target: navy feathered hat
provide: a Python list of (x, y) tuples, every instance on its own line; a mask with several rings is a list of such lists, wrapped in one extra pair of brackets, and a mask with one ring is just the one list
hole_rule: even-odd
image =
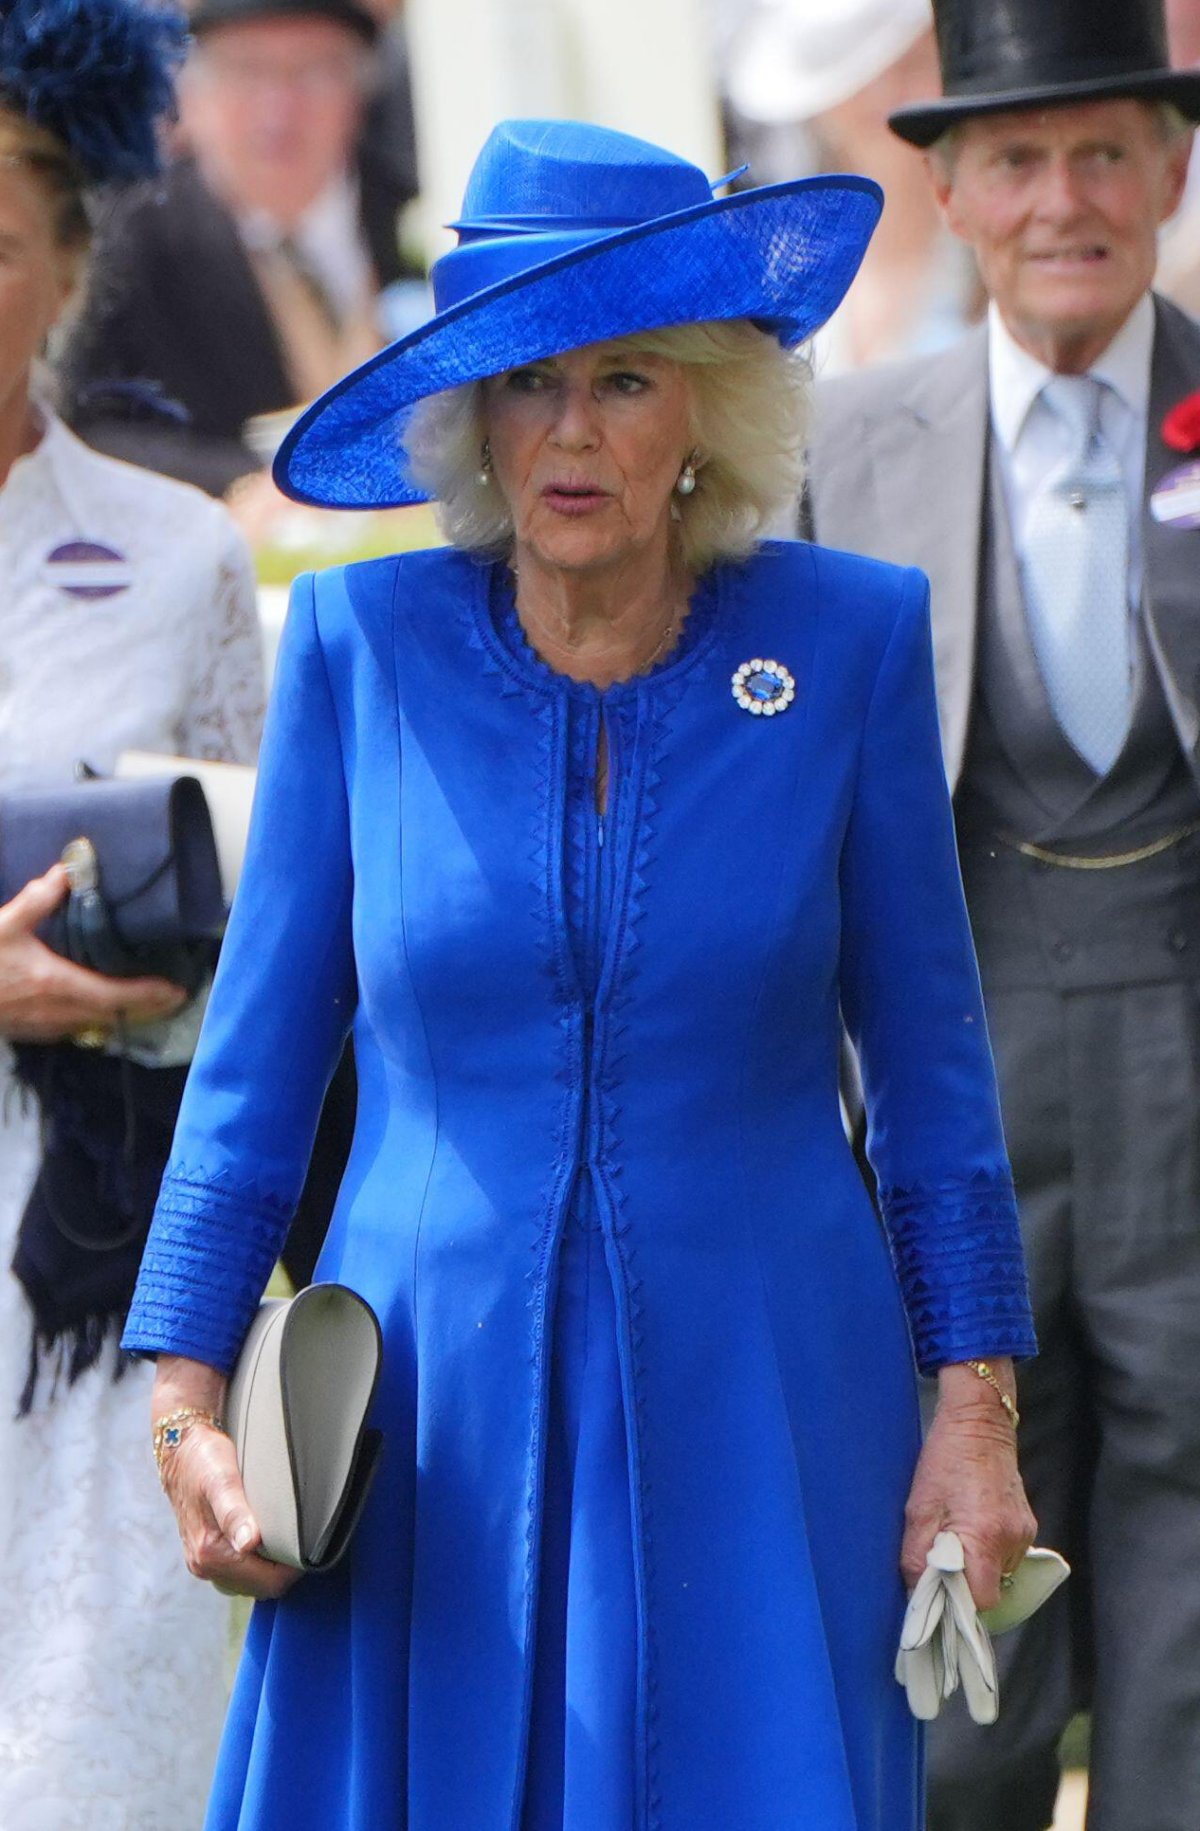
[(161, 164), (159, 122), (174, 113), (174, 74), (186, 51), (187, 30), (183, 12), (166, 5), (139, 4), (136, 0), (0, 0), (0, 106), (54, 135), (64, 145), (86, 183), (99, 185), (128, 181), (155, 173)]
[(806, 340), (830, 317), (852, 282), (880, 213), (883, 195), (873, 180), (851, 175), (799, 179), (719, 197), (700, 168), (660, 147), (612, 130), (570, 121), (520, 120), (500, 123), (484, 146), (470, 178), (456, 230), (460, 243), (431, 270), (437, 315), (337, 383), (304, 413), (280, 446), (273, 471), (281, 490), (300, 501), (331, 507), (389, 506), (422, 501), (425, 494), (405, 469), (404, 436), (414, 403), (427, 396), (576, 347), (688, 322), (750, 318), (789, 348)]

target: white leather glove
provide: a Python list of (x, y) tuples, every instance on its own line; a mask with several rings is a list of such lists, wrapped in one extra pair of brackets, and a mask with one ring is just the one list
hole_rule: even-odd
[(955, 1533), (944, 1531), (938, 1534), (927, 1556), (926, 1568), (913, 1590), (904, 1620), (895, 1671), (896, 1679), (906, 1687), (911, 1710), (918, 1719), (932, 1720), (961, 1683), (969, 1712), (976, 1723), (989, 1724), (997, 1719), (999, 1704), (995, 1659), (990, 1638), (978, 1615), (964, 1572), (964, 1552)]
[(978, 1724), (993, 1724), (999, 1713), (999, 1693), (991, 1635), (1019, 1624), (1037, 1609), (1069, 1575), (1069, 1567), (1059, 1554), (1042, 1547), (1030, 1550), (1005, 1586), (998, 1606), (982, 1615), (977, 1612), (964, 1571), (963, 1544), (954, 1532), (939, 1532), (927, 1556), (926, 1569), (913, 1590), (903, 1623), (894, 1676), (906, 1689), (913, 1715), (931, 1721), (961, 1682), (969, 1713)]

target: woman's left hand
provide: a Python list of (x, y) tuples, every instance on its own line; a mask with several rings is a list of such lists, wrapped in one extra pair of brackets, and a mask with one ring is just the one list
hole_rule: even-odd
[[(1028, 1503), (1017, 1465), (1016, 1432), (995, 1391), (968, 1367), (956, 1364), (940, 1370), (938, 1405), (919, 1458), (906, 1508), (901, 1567), (910, 1589), (925, 1570), (926, 1555), (939, 1531), (953, 1530), (963, 1543), (967, 1580), (977, 1607), (982, 1610), (998, 1604), (1001, 1574), (1012, 1572), (1035, 1539), (1037, 1524)], [(1011, 1364), (998, 1360), (990, 1363), (1010, 1396), (1013, 1391)]]

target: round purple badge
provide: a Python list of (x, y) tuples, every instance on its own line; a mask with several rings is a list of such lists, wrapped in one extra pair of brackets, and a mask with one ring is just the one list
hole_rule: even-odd
[(128, 589), (133, 579), (128, 559), (118, 551), (94, 541), (74, 540), (56, 546), (47, 554), (43, 570), (46, 582), (70, 596), (83, 600), (104, 599)]

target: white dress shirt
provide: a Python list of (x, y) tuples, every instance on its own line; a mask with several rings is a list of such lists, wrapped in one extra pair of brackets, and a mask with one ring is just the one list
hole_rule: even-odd
[[(1041, 389), (1054, 373), (1015, 341), (993, 303), (988, 313), (989, 377), (991, 422), (1017, 558), (1024, 565), (1030, 508), (1048, 476), (1069, 453), (1070, 434), (1063, 421), (1040, 399)], [(1140, 602), (1142, 583), (1141, 524), (1151, 364), (1155, 319), (1152, 298), (1146, 293), (1108, 346), (1087, 372), (1108, 385), (1101, 406), (1101, 431), (1120, 462), (1129, 500), (1128, 600), (1132, 611)]]

